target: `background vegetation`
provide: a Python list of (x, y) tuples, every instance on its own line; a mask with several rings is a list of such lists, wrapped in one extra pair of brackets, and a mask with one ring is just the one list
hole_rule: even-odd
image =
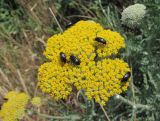
[[(74, 22), (80, 20), (93, 20), (100, 23), (105, 27), (121, 33), (125, 38), (127, 47), (120, 56), (129, 63), (132, 68), (132, 74), (130, 87), (127, 92), (120, 96), (116, 96), (111, 99), (110, 100), (105, 108), (105, 110), (111, 121), (160, 121), (160, 65), (160, 1), (158, 0), (0, 0), (0, 104), (5, 92), (12, 90), (17, 90), (26, 92), (32, 97), (37, 96), (41, 96), (43, 100), (43, 105), (38, 109), (42, 115), (38, 115), (33, 112), (37, 109), (31, 109), (27, 116), (23, 117), (25, 121), (44, 121), (75, 120), (74, 114), (81, 117), (80, 121), (103, 121), (107, 120), (103, 111), (99, 105), (92, 102), (85, 101), (81, 102), (77, 98), (69, 99), (66, 101), (55, 102), (47, 95), (42, 94), (36, 85), (37, 81), (37, 68), (46, 60), (42, 54), (44, 50), (47, 38), (54, 34), (59, 33), (60, 29), (59, 24), (64, 31), (66, 26), (70, 21)], [(135, 3), (140, 3), (146, 6), (147, 13), (140, 26), (133, 28), (129, 28), (121, 24), (121, 14), (124, 8)], [(54, 20), (56, 16), (58, 22)], [(47, 116), (51, 114), (51, 117)]]

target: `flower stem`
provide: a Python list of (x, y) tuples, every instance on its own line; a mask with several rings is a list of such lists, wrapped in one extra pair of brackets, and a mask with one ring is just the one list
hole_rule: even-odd
[(129, 101), (131, 100), (126, 99), (120, 95), (117, 94), (116, 96), (117, 98), (118, 99), (127, 104), (132, 106), (134, 108), (138, 108), (150, 110), (152, 107), (148, 105), (138, 104), (134, 104), (136, 103)]
[(109, 117), (103, 106), (100, 104), (100, 106), (102, 109), (108, 121), (112, 121), (109, 119)]
[(53, 116), (45, 114), (39, 113), (36, 114), (38, 115), (45, 118), (54, 119), (63, 119), (76, 120), (80, 120), (81, 119), (79, 115), (75, 115), (63, 116)]

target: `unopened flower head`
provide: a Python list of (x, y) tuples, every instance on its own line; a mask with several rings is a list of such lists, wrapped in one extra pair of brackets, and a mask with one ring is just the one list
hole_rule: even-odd
[(121, 82), (121, 80), (125, 74), (130, 70), (127, 63), (120, 59), (111, 57), (112, 55), (116, 55), (118, 52), (118, 50), (125, 47), (124, 39), (118, 32), (114, 32), (110, 30), (106, 30), (99, 24), (95, 22), (91, 21), (79, 21), (74, 25), (66, 30), (61, 34), (55, 35), (49, 38), (47, 44), (46, 50), (45, 50), (44, 54), (51, 62), (47, 62), (40, 66), (38, 73), (38, 80), (39, 80), (38, 84), (42, 91), (50, 94), (53, 98), (57, 100), (62, 99), (67, 99), (68, 95), (73, 92), (72, 88), (74, 87), (78, 90), (84, 90), (86, 95), (88, 99), (95, 99), (95, 101), (104, 105), (110, 97), (115, 94), (119, 94), (123, 91), (126, 90), (129, 84), (128, 82)]
[(31, 101), (32, 105), (33, 105), (37, 107), (40, 107), (42, 103), (41, 102), (41, 98), (39, 97), (34, 97), (34, 99), (33, 97)]
[(10, 91), (12, 92), (8, 92), (8, 93), (5, 97), (6, 100), (7, 98), (7, 102), (4, 103), (1, 108), (0, 113), (0, 118), (4, 121), (16, 121), (22, 119), (25, 114), (25, 108), (29, 99), (29, 96), (27, 94), (23, 93), (19, 93), (15, 91)]
[(144, 18), (146, 11), (146, 6), (142, 4), (136, 4), (132, 5), (123, 10), (122, 15), (122, 19), (121, 17), (122, 23), (123, 24), (124, 24), (130, 27), (132, 27), (136, 26), (140, 24), (142, 18)]

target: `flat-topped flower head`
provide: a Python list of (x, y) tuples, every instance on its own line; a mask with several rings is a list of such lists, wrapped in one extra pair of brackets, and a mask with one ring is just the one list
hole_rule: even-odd
[(72, 89), (72, 85), (74, 81), (74, 76), (73, 74), (75, 73), (69, 64), (66, 63), (64, 66), (59, 65), (61, 64), (56, 64), (53, 62), (49, 62), (44, 64), (39, 68), (39, 73), (38, 78), (39, 82), (38, 83), (39, 87), (41, 88), (43, 92), (51, 94), (56, 100), (62, 99), (66, 99), (69, 94), (71, 93)]
[(68, 95), (72, 93), (72, 89), (73, 87), (79, 90), (84, 90), (86, 95), (90, 99), (95, 99), (96, 102), (103, 104), (107, 103), (108, 98), (112, 96), (117, 93), (119, 94), (123, 91), (127, 89), (128, 85), (128, 82), (121, 82), (121, 80), (125, 74), (130, 71), (127, 63), (122, 60), (118, 59), (111, 59), (111, 55), (116, 55), (118, 52), (118, 50), (125, 47), (124, 39), (118, 32), (114, 32), (110, 30), (103, 29), (101, 25), (92, 21), (80, 21), (75, 24), (66, 30), (61, 34), (55, 35), (48, 39), (47, 46), (44, 55), (52, 62), (48, 62), (40, 66), (38, 76), (38, 80), (39, 80), (38, 84), (42, 91), (50, 94), (53, 98), (57, 100), (62, 99), (67, 99)]
[[(109, 56), (113, 54), (117, 54), (119, 49), (125, 47), (124, 40), (124, 39), (119, 33), (108, 30), (103, 29), (101, 25), (96, 23), (92, 21), (80, 21), (74, 25), (70, 28), (68, 29), (62, 34), (55, 35), (48, 39), (47, 45), (46, 49), (44, 53), (47, 58), (55, 62), (61, 61), (60, 60), (59, 56), (61, 52), (65, 53), (68, 61), (69, 61), (69, 59), (70, 55), (74, 55), (84, 62), (93, 61), (96, 55), (95, 53), (96, 49), (100, 57), (104, 57)], [(99, 37), (103, 38), (106, 42), (106, 44), (103, 44), (94, 40), (98, 37)]]
[(29, 99), (29, 96), (27, 94), (23, 93), (19, 93), (15, 91), (10, 91), (5, 97), (6, 101), (7, 100), (2, 106), (0, 112), (0, 118), (4, 121), (16, 121), (22, 119), (25, 114), (25, 108)]

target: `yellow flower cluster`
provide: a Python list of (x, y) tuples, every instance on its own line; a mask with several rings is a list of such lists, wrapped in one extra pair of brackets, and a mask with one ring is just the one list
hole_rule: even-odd
[(32, 105), (33, 105), (37, 107), (40, 107), (42, 103), (41, 102), (41, 98), (39, 97), (34, 97), (34, 99), (33, 97), (31, 101)]
[(122, 79), (126, 72), (130, 71), (129, 67), (128, 69), (128, 64), (123, 62), (122, 60), (118, 59), (113, 60), (109, 59), (105, 59), (96, 63), (98, 64), (95, 66), (87, 66), (81, 70), (81, 75), (79, 75), (79, 80), (74, 83), (78, 90), (82, 90), (85, 89), (85, 93), (89, 100), (93, 98), (95, 99), (95, 101), (103, 105), (105, 105), (105, 102), (107, 102), (109, 97), (110, 97), (116, 94), (119, 94), (126, 90), (129, 84), (129, 82), (127, 82), (122, 85), (120, 78), (121, 79)]
[[(99, 57), (104, 57), (109, 56), (112, 54), (117, 54), (119, 49), (125, 47), (124, 40), (124, 38), (120, 36), (120, 34), (116, 32), (110, 31), (112, 30), (107, 30), (103, 29), (101, 25), (96, 23), (92, 21), (80, 21), (77, 23), (72, 27), (68, 29), (62, 34), (55, 35), (48, 39), (46, 51), (44, 53), (47, 58), (55, 62), (58, 62), (59, 60), (59, 54), (60, 52), (64, 52), (66, 55), (68, 60), (70, 58), (68, 57), (72, 54), (80, 58), (80, 59), (83, 62), (93, 61), (95, 56), (96, 56), (95, 51), (96, 48), (98, 53)], [(95, 40), (96, 37), (101, 37), (105, 39), (106, 40), (106, 44), (105, 45), (97, 43)]]
[(25, 107), (29, 99), (29, 96), (24, 93), (20, 93), (13, 91), (9, 92), (5, 97), (7, 100), (8, 101), (4, 103), (1, 108), (0, 113), (0, 118), (4, 121), (16, 121), (22, 119), (25, 114)]
[(44, 64), (39, 68), (39, 72), (38, 79), (39, 80), (38, 84), (42, 90), (44, 92), (49, 93), (57, 100), (62, 99), (66, 99), (69, 94), (71, 93), (72, 89), (72, 84), (74, 81), (73, 75), (74, 73), (72, 69), (69, 64), (65, 64), (64, 66), (59, 65), (58, 63), (56, 64), (52, 62), (49, 62)]
[[(76, 23), (76, 24), (69, 28), (61, 34), (55, 35), (48, 39), (47, 46), (44, 55), (52, 62), (48, 62), (41, 65), (38, 71), (38, 80), (39, 80), (38, 84), (42, 91), (50, 94), (53, 98), (57, 100), (62, 99), (67, 99), (68, 95), (72, 93), (72, 88), (76, 88), (78, 90), (84, 90), (86, 95), (88, 99), (95, 99), (95, 101), (103, 105), (107, 102), (108, 98), (115, 94), (119, 94), (123, 91), (127, 89), (128, 85), (128, 82), (121, 82), (121, 80), (127, 72), (131, 71), (130, 70), (127, 63), (122, 60), (118, 59), (109, 59), (111, 55), (116, 55), (119, 49), (125, 47), (124, 38), (118, 33), (110, 30), (106, 30), (99, 24), (92, 21), (80, 21)], [(80, 60), (80, 65), (76, 65), (71, 61), (70, 56), (73, 55)], [(61, 62), (60, 55), (61, 52), (65, 53), (66, 59), (66, 63)], [(106, 41), (106, 44), (94, 40), (98, 37)]]

